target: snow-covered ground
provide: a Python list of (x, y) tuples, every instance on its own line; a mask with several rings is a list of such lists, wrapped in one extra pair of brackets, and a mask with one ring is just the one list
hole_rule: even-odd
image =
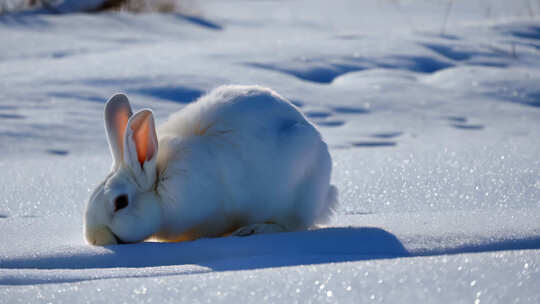
[[(382, 1), (309, 1), (199, 1), (203, 16), (116, 13), (52, 15), (29, 13), (0, 16), (0, 303), (143, 302), (237, 302), (442, 303), (540, 303), (540, 27), (540, 3), (536, 1)], [(316, 123), (330, 145), (334, 163), (333, 183), (340, 189), (340, 208), (328, 228), (314, 231), (201, 240), (182, 243), (154, 243), (97, 247), (86, 245), (82, 232), (82, 212), (91, 190), (106, 175), (111, 163), (103, 127), (103, 102), (117, 90), (129, 93), (135, 108), (152, 107), (159, 122), (213, 87), (228, 83), (267, 85), (288, 98)]]

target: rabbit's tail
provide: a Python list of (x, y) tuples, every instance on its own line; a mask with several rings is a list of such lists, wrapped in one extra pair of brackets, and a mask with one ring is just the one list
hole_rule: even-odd
[(316, 224), (323, 224), (328, 222), (335, 213), (338, 205), (338, 188), (334, 185), (330, 185), (327, 193), (326, 200), (323, 205), (316, 219)]

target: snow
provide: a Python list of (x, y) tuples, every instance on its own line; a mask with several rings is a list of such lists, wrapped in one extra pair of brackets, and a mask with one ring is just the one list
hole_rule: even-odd
[[(320, 1), (200, 1), (201, 16), (114, 13), (53, 15), (30, 13), (0, 16), (0, 149), (3, 153), (0, 164), (0, 302), (131, 302), (274, 302), (527, 303), (540, 303), (540, 163), (540, 108), (540, 8), (535, 1), (454, 1), (443, 30), (447, 1), (342, 1), (338, 2)], [(317, 125), (330, 146), (334, 162), (333, 180), (341, 194), (337, 217), (324, 229), (303, 232), (210, 239), (181, 243), (147, 243), (101, 247), (85, 245), (82, 229), (83, 206), (93, 188), (107, 174), (111, 163), (103, 126), (103, 103), (116, 91), (128, 92), (135, 109), (152, 107), (159, 125), (172, 113), (216, 86), (229, 83), (266, 85), (290, 99)]]

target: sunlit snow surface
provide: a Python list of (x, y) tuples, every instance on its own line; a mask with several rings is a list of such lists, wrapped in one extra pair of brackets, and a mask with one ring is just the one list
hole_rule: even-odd
[[(57, 16), (32, 13), (0, 16), (0, 191), (0, 303), (56, 302), (244, 302), (437, 303), (540, 303), (540, 136), (540, 5), (533, 1), (454, 1), (444, 27), (447, 1), (198, 1), (203, 18), (179, 15), (75, 14)], [(317, 125), (330, 145), (334, 163), (333, 181), (340, 189), (340, 206), (335, 219), (323, 230), (236, 238), (207, 239), (177, 244), (149, 243), (102, 248), (85, 245), (82, 233), (82, 210), (90, 192), (111, 167), (102, 121), (104, 101), (114, 92), (127, 91), (135, 108), (150, 107), (155, 111), (158, 122), (214, 87), (227, 83), (267, 85), (291, 100)]]

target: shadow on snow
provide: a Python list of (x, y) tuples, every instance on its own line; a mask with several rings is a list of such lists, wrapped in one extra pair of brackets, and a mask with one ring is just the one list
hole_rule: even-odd
[[(0, 268), (72, 269), (163, 266), (191, 264), (201, 265), (220, 271), (314, 264), (409, 256), (408, 252), (394, 235), (382, 229), (376, 228), (350, 228), (330, 228), (288, 233), (255, 235), (247, 237), (227, 237), (200, 239), (195, 241), (174, 243), (150, 242), (102, 247), (84, 247), (85, 250), (66, 252), (57, 252), (46, 255), (3, 259), (0, 263)], [(266, 257), (262, 259), (258, 259), (258, 263), (243, 263), (254, 257)], [(234, 263), (223, 263), (233, 258)]]
[(434, 57), (420, 56), (396, 55), (383, 58), (374, 58), (352, 57), (335, 58), (338, 62), (329, 61), (324, 59), (314, 60), (298, 59), (287, 62), (268, 63), (252, 62), (246, 62), (244, 65), (256, 68), (278, 72), (294, 76), (300, 79), (313, 82), (325, 84), (329, 84), (336, 78), (347, 73), (372, 69), (377, 68), (381, 68), (403, 70), (421, 73), (431, 73), (454, 66), (451, 62), (440, 60)]
[[(0, 268), (6, 272), (0, 276), (0, 285), (26, 285), (74, 282), (101, 279), (155, 277), (225, 271), (250, 270), (276, 267), (295, 266), (367, 260), (480, 252), (505, 250), (534, 249), (540, 248), (540, 236), (524, 239), (492, 241), (484, 244), (475, 244), (449, 248), (426, 248), (409, 252), (396, 236), (380, 228), (360, 227), (362, 228), (343, 227), (277, 234), (256, 235), (248, 237), (228, 237), (204, 239), (188, 242), (173, 243), (145, 242), (136, 244), (101, 247), (82, 246), (68, 249), (60, 248), (55, 252), (3, 259), (0, 263)], [(19, 269), (31, 269), (32, 273), (21, 276), (17, 274)], [(173, 268), (157, 268), (161, 266), (177, 266)], [(58, 276), (58, 270), (63, 274)]]
[(193, 101), (200, 97), (204, 92), (200, 90), (192, 88), (179, 86), (172, 86), (168, 87), (153, 87), (137, 89), (131, 91), (138, 93), (162, 99), (180, 103), (188, 103)]

